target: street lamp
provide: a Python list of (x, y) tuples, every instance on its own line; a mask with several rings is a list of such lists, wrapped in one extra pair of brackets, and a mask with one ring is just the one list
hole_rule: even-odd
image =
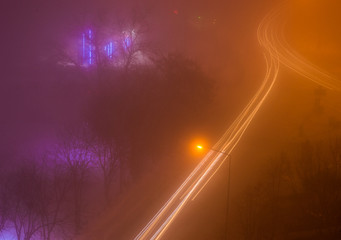
[(225, 156), (229, 156), (231, 155), (225, 152), (210, 148), (207, 148), (201, 145), (197, 145), (196, 147), (201, 150), (202, 149), (206, 149), (221, 153), (227, 155)]
[[(225, 152), (217, 150), (211, 148), (207, 148), (207, 149), (224, 154), (229, 158), (227, 162), (228, 162), (228, 175), (227, 182), (227, 199), (226, 212), (226, 216), (225, 218), (226, 222), (225, 227), (226, 225), (225, 238), (226, 240), (228, 239), (229, 231), (228, 232), (229, 228), (228, 219), (229, 214), (230, 190), (230, 184), (231, 166), (231, 155)], [(201, 150), (206, 148), (201, 145), (197, 145), (196, 147)]]

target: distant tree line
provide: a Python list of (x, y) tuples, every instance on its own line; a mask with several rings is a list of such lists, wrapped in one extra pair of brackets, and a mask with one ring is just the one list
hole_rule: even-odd
[(78, 82), (80, 88), (88, 89), (82, 98), (83, 104), (82, 116), (75, 122), (70, 123), (60, 129), (57, 141), (42, 154), (31, 157), (24, 156), (19, 165), (2, 167), (0, 175), (1, 180), (0, 191), (0, 232), (12, 231), (18, 240), (41, 239), (70, 239), (81, 232), (88, 221), (99, 214), (144, 174), (157, 166), (170, 167), (178, 162), (168, 162), (170, 152), (179, 150), (179, 140), (191, 131), (204, 126), (207, 112), (213, 97), (213, 80), (206, 76), (195, 61), (176, 54), (170, 54), (153, 60), (152, 64), (131, 69), (102, 68), (100, 77), (96, 76), (95, 81)]
[(323, 140), (306, 140), (298, 144), (296, 148), (289, 149), (289, 152), (284, 152), (276, 159), (271, 159), (267, 170), (259, 182), (247, 188), (239, 198), (237, 223), (238, 229), (236, 233), (240, 239), (340, 239), (341, 235), (341, 148), (340, 121), (331, 119), (329, 128), (330, 136)]
[[(51, 98), (44, 104), (57, 108), (51, 111), (53, 116), (62, 115), (57, 123), (62, 123), (57, 132), (57, 137), (46, 148), (43, 153), (29, 155), (22, 153), (17, 153), (18, 162), (6, 159), (7, 165), (0, 163), (0, 234), (14, 234), (17, 240), (44, 239), (72, 239), (83, 231), (87, 223), (99, 215), (144, 175), (151, 173), (155, 168), (167, 170), (179, 163), (178, 158), (184, 150), (180, 143), (190, 134), (207, 126), (207, 116), (213, 99), (215, 86), (214, 81), (204, 73), (197, 62), (180, 54), (161, 54), (152, 42), (147, 16), (149, 9), (142, 11), (137, 8), (128, 14), (115, 8), (115, 15), (110, 8), (92, 19), (94, 64), (90, 66), (83, 66), (77, 54), (79, 46), (67, 43), (63, 46), (59, 43), (41, 59), (48, 59), (38, 63), (27, 83), (33, 82), (38, 91), (50, 91)], [(120, 36), (119, 42), (128, 43), (115, 51), (116, 61), (109, 60), (102, 48), (112, 36)]]

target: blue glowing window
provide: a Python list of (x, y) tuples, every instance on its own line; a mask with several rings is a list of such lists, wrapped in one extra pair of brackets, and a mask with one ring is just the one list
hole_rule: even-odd
[(82, 64), (85, 65), (90, 65), (94, 64), (95, 61), (94, 56), (95, 58), (94, 52), (95, 48), (93, 44), (93, 33), (91, 29), (89, 29), (89, 30), (82, 34)]
[(107, 58), (111, 59), (113, 58), (113, 54), (115, 49), (114, 50), (114, 45), (112, 41), (110, 41), (106, 46), (105, 44), (104, 51)]

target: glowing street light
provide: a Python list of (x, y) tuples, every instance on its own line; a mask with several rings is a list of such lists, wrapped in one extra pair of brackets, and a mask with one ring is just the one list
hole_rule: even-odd
[(197, 145), (196, 148), (202, 150), (202, 149), (206, 149), (221, 153), (226, 155), (228, 156), (231, 155), (227, 153), (222, 151), (216, 150), (211, 148), (207, 148), (201, 145)]

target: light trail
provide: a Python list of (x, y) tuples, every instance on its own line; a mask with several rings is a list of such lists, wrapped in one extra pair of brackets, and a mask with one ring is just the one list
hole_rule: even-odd
[(296, 72), (302, 76), (320, 85), (329, 89), (340, 90), (341, 88), (340, 82), (331, 76), (307, 61), (293, 50), (283, 38), (283, 30), (278, 36), (278, 25), (283, 5), (269, 13), (260, 23), (257, 31), (258, 41), (263, 48), (266, 65), (266, 73), (260, 87), (253, 97), (237, 118), (225, 132), (213, 148), (226, 154), (219, 153), (212, 150), (208, 153), (183, 183), (158, 212), (135, 238), (135, 240), (141, 240), (150, 239), (155, 240), (160, 239), (177, 216), (190, 200), (194, 200), (226, 160), (228, 155), (232, 152), (239, 142), (255, 116), (271, 91), (278, 76), (280, 64), (281, 64)]
[[(267, 41), (268, 52), (275, 52), (281, 64), (292, 70), (298, 74), (314, 82), (319, 85), (328, 89), (332, 90), (341, 91), (341, 82), (333, 76), (328, 73), (312, 63), (299, 54), (298, 52), (294, 50), (286, 40), (284, 32), (285, 22), (281, 21), (282, 10), (288, 8), (284, 5), (282, 5), (270, 12), (263, 20), (261, 24), (268, 29), (267, 34), (263, 40)], [(271, 23), (276, 23), (276, 27), (271, 27)]]
[[(220, 167), (226, 159), (223, 153), (218, 153), (214, 151), (210, 151), (173, 195), (145, 227), (134, 239), (160, 239), (173, 221), (187, 203), (192, 199), (196, 197)], [(230, 154), (241, 138), (247, 128), (263, 103), (268, 95), (278, 75), (278, 59), (272, 54), (266, 54), (265, 57), (267, 65), (267, 71), (260, 88), (242, 112), (223, 135), (219, 141), (214, 145), (214, 149)]]

